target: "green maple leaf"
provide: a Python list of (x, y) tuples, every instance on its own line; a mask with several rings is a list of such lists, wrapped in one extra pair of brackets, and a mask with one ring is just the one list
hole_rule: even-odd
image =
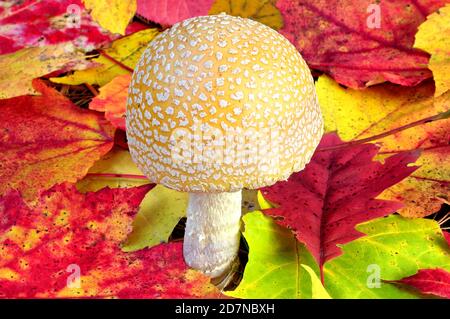
[[(382, 281), (386, 280), (398, 280), (414, 274), (420, 269), (439, 267), (450, 270), (450, 250), (436, 221), (425, 219), (409, 219), (396, 215), (390, 216), (359, 225), (355, 228), (367, 235), (343, 246), (343, 255), (325, 264), (325, 285), (332, 296), (336, 298), (410, 298), (421, 297), (416, 292), (402, 289), (398, 286)], [(377, 271), (380, 276), (379, 288), (375, 288)]]
[(324, 273), (325, 290), (317, 279), (318, 269), (317, 265), (302, 243), (297, 241), (291, 231), (276, 224), (273, 219), (258, 212), (244, 215), (245, 230), (244, 234), (249, 246), (249, 259), (240, 285), (233, 291), (227, 292), (228, 295), (239, 298), (326, 298), (328, 294), (334, 298), (416, 298), (422, 296), (413, 291), (404, 289), (396, 285), (384, 282), (383, 280), (397, 280), (416, 273), (418, 269), (439, 267), (449, 270), (450, 266), (449, 248), (436, 221), (425, 219), (407, 219), (397, 215), (381, 218), (359, 225), (355, 228), (367, 235), (341, 247), (344, 254), (325, 264)]

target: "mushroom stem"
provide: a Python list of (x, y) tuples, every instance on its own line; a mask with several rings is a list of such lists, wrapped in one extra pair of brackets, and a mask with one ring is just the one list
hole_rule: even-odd
[(189, 201), (187, 211), (187, 220), (184, 240), (183, 251), (185, 260), (188, 265), (193, 268), (199, 270), (213, 278), (219, 277), (227, 272), (238, 254), (240, 239), (240, 226), (241, 210), (242, 190), (237, 192), (207, 193), (189, 193)]

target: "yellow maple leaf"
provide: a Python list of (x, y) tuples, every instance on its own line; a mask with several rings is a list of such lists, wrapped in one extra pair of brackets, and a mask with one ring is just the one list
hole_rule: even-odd
[(89, 63), (84, 59), (84, 53), (74, 50), (73, 46), (63, 43), (62, 44), (40, 47), (26, 48), (13, 53), (0, 56), (0, 68), (2, 75), (0, 78), (0, 99), (9, 98), (17, 96), (37, 93), (32, 84), (32, 80), (39, 77), (64, 68), (69, 65), (75, 69), (82, 69), (87, 67)]
[(301, 264), (302, 267), (306, 270), (310, 277), (311, 281), (312, 299), (332, 299), (320, 280), (317, 275), (311, 267), (305, 264)]
[(114, 33), (125, 34), (125, 30), (128, 24), (135, 14), (137, 7), (136, 0), (83, 0), (86, 9), (90, 10), (90, 14), (94, 20), (98, 22), (102, 27)]
[(121, 63), (128, 68), (133, 69), (150, 41), (159, 33), (157, 29), (153, 28), (143, 30), (117, 40), (113, 42), (111, 47), (103, 51), (107, 54), (91, 60), (102, 65), (80, 71), (75, 71), (73, 74), (62, 77), (57, 77), (49, 79), (53, 82), (63, 84), (76, 85), (87, 83), (102, 86), (109, 82), (118, 75), (128, 74), (131, 72), (124, 68), (107, 57), (108, 56)]
[(281, 29), (283, 25), (283, 20), (281, 14), (275, 5), (276, 1), (274, 0), (258, 0), (254, 1), (238, 0), (216, 0), (211, 7), (209, 11), (209, 15), (218, 14), (224, 12), (230, 15), (253, 19), (254, 20), (267, 25), (276, 30)]
[(431, 57), (429, 63), (429, 68), (432, 70), (436, 86), (435, 96), (440, 96), (450, 89), (450, 15), (450, 4), (427, 17), (427, 20), (419, 26), (419, 29), (416, 35), (414, 47), (424, 50), (431, 54)]
[[(330, 78), (326, 76), (321, 76), (316, 84), (317, 91), (324, 118), (326, 131), (336, 131), (343, 140), (350, 141), (370, 137), (431, 116), (447, 111), (450, 105), (450, 91), (434, 99), (434, 87), (432, 83), (428, 82), (414, 88), (404, 87), (388, 84), (377, 86), (363, 90), (355, 90), (343, 88)], [(450, 138), (450, 119), (446, 119), (416, 126), (374, 141), (380, 145), (380, 159), (398, 152), (417, 149), (423, 149), (422, 154), (416, 163), (421, 167), (409, 177), (382, 193), (380, 198), (402, 201), (406, 206), (399, 211), (404, 216), (413, 217), (426, 216), (440, 209), (441, 204), (450, 198), (450, 192), (448, 185), (450, 178), (450, 172), (445, 164), (448, 159), (450, 148), (448, 142)]]
[[(90, 168), (87, 176), (77, 182), (77, 189), (82, 192), (93, 191), (97, 191), (102, 188), (106, 187), (115, 188), (131, 187), (138, 186), (149, 183), (148, 179), (145, 178), (142, 173), (137, 167), (132, 160), (129, 152), (118, 147), (114, 147), (110, 152), (105, 155)], [(117, 177), (113, 177), (117, 174), (121, 174)]]

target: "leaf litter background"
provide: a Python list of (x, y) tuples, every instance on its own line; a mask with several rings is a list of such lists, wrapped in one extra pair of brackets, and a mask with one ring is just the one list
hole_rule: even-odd
[[(200, 0), (133, 0), (119, 1), (61, 0), (7, 0), (0, 5), (0, 155), (0, 298), (64, 297), (134, 298), (450, 298), (449, 214), (450, 152), (450, 0), (378, 1), (380, 15), (379, 28), (369, 28), (367, 22), (371, 15), (370, 0), (317, 1), (303, 0)], [(206, 276), (187, 268), (182, 257), (182, 237), (187, 195), (158, 185), (150, 185), (132, 162), (126, 145), (124, 118), (127, 90), (132, 70), (145, 47), (162, 30), (183, 19), (221, 12), (254, 19), (277, 30), (291, 41), (305, 58), (314, 76), (327, 131), (310, 164), (301, 172), (293, 174), (288, 180), (260, 190), (244, 190), (241, 265), (231, 285), (221, 292)], [(78, 289), (67, 285), (71, 265), (79, 265), (82, 283)], [(370, 288), (370, 274), (375, 264), (381, 278), (378, 288)]]

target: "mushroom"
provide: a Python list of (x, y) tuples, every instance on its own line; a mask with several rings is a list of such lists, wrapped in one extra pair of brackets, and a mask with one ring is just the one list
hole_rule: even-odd
[(128, 93), (126, 124), (128, 143), (133, 160), (150, 181), (180, 191), (189, 192), (189, 199), (183, 253), (187, 265), (213, 277), (226, 275), (237, 256), (240, 240), (241, 201), (243, 188), (256, 189), (287, 179), (294, 172), (301, 171), (309, 161), (322, 135), (323, 123), (312, 76), (306, 64), (294, 46), (280, 34), (268, 27), (253, 20), (221, 14), (192, 18), (176, 24), (160, 34), (149, 44), (135, 68)]

